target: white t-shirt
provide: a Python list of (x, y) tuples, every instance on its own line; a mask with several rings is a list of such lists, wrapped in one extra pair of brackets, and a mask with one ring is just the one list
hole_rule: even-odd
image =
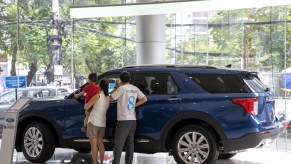
[(121, 86), (111, 95), (114, 100), (117, 100), (117, 119), (118, 121), (131, 120), (136, 120), (135, 107), (137, 98), (140, 99), (144, 97), (145, 95), (136, 87), (132, 85), (129, 84)]
[(103, 91), (100, 91), (99, 97), (100, 95), (100, 97), (96, 103), (95, 103), (93, 108), (88, 119), (88, 123), (90, 122), (94, 125), (100, 127), (106, 127), (106, 114), (110, 103), (110, 99), (109, 96), (105, 96), (105, 95)]

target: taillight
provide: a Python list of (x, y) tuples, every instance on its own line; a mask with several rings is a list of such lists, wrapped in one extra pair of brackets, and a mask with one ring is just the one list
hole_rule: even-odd
[(232, 99), (232, 102), (235, 104), (237, 104), (241, 106), (245, 109), (247, 113), (254, 115), (257, 115), (258, 113), (258, 99), (256, 98), (234, 98), (236, 99)]

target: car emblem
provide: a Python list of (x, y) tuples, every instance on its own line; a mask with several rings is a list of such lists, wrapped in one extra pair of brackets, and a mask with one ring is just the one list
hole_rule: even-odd
[(11, 123), (15, 122), (14, 121), (14, 119), (12, 118), (8, 118), (7, 117), (6, 122)]

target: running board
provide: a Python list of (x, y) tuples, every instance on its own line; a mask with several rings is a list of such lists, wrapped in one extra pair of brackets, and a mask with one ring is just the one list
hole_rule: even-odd
[[(135, 142), (146, 143), (150, 142), (150, 140), (146, 139), (136, 139)], [(75, 140), (73, 141), (75, 142), (90, 142), (89, 139), (77, 139)], [(103, 142), (111, 142), (109, 140), (105, 139), (103, 139)], [(111, 141), (114, 142), (114, 140)]]

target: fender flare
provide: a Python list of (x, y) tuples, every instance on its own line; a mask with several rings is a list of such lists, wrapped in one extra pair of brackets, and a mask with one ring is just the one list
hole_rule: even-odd
[(227, 137), (224, 130), (218, 121), (217, 121), (210, 115), (197, 111), (192, 111), (190, 112), (186, 112), (180, 113), (178, 114), (167, 123), (164, 127), (162, 131), (161, 140), (166, 142), (168, 134), (175, 125), (184, 120), (191, 119), (195, 119), (203, 121), (210, 125), (218, 134), (221, 140), (225, 140)]
[[(32, 117), (40, 118), (40, 119), (45, 121), (48, 122), (53, 129), (56, 133), (58, 139), (58, 143), (62, 146), (64, 140), (61, 134), (61, 130), (57, 123), (52, 118), (45, 114), (46, 113), (31, 111), (33, 112), (28, 112), (21, 116), (18, 121), (18, 126), (24, 121)], [(17, 130), (16, 136), (16, 140), (15, 145), (21, 144), (18, 141), (22, 139), (21, 138), (19, 139), (19, 136), (20, 138), (22, 134), (19, 134), (19, 130)], [(23, 130), (22, 128), (21, 130)]]

